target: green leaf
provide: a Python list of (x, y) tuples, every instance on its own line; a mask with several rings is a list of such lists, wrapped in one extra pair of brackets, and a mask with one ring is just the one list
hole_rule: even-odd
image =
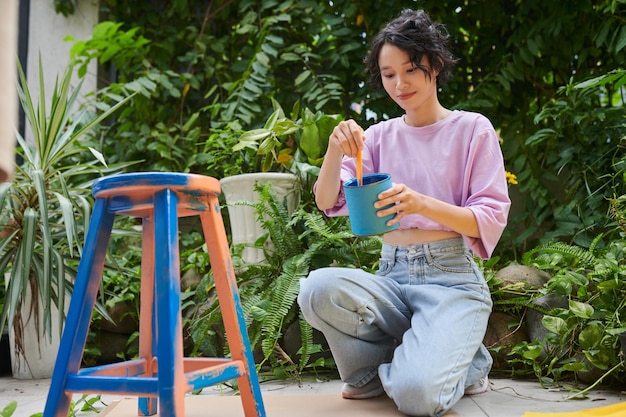
[(75, 219), (74, 212), (74, 208), (71, 200), (63, 195), (57, 192), (53, 192), (57, 199), (59, 203), (61, 209), (62, 215), (65, 225), (66, 232), (66, 236), (68, 240), (68, 247), (70, 256), (73, 256), (74, 241), (74, 237), (76, 234)]
[(280, 137), (292, 134), (300, 130), (300, 126), (293, 121), (286, 118), (281, 119), (277, 121), (272, 129), (276, 136)]
[(567, 363), (562, 366), (563, 370), (573, 372), (579, 372), (584, 371), (586, 367), (582, 363), (578, 362), (570, 362), (572, 363)]
[(309, 70), (305, 70), (297, 76), (294, 82), (294, 86), (298, 86), (304, 82), (311, 77), (311, 73)]
[(240, 137), (238, 143), (233, 146), (233, 151), (238, 151), (243, 149), (247, 147), (257, 148), (257, 142), (264, 140), (273, 134), (272, 130), (266, 129), (257, 129), (245, 132)]
[(284, 117), (284, 113), (282, 108), (278, 103), (273, 100), (272, 101), (275, 110), (274, 111), (267, 120), (264, 126), (267, 129), (273, 130), (274, 127), (278, 120), (283, 119)]
[(582, 349), (586, 350), (593, 349), (600, 345), (602, 338), (602, 331), (598, 323), (594, 322), (589, 324), (580, 332), (578, 340), (580, 345)]
[(527, 38), (526, 40), (530, 53), (536, 56), (538, 54), (539, 50), (539, 48), (537, 44), (534, 39), (530, 38)]
[(104, 157), (102, 153), (91, 147), (88, 147), (89, 150), (100, 163), (106, 167), (107, 167), (107, 164)]
[(15, 411), (17, 407), (17, 401), (13, 400), (12, 400), (4, 407), (0, 413), (0, 417), (11, 417)]
[(572, 313), (578, 317), (586, 319), (591, 318), (594, 312), (594, 310), (592, 306), (588, 304), (581, 302), (573, 300), (569, 300), (569, 309)]
[(24, 211), (23, 228), (23, 232), (22, 243), (20, 247), (21, 261), (15, 266), (20, 272), (21, 279), (27, 281), (30, 274), (32, 261), (34, 257), (36, 237), (38, 230), (38, 225), (39, 215), (37, 211), (29, 207)]
[(536, 132), (527, 139), (525, 143), (528, 146), (534, 146), (549, 140), (556, 136), (556, 132), (554, 129), (548, 128), (544, 128)]
[(558, 335), (561, 335), (567, 332), (568, 328), (567, 323), (562, 318), (553, 316), (546, 315), (542, 319), (542, 325), (549, 331)]
[(529, 345), (522, 355), (524, 358), (534, 360), (539, 357), (542, 353), (542, 349), (541, 346), (537, 345)]
[(318, 128), (316, 124), (311, 123), (303, 126), (302, 132), (299, 145), (307, 156), (312, 159), (316, 159), (320, 157), (321, 153), (320, 140), (319, 141), (320, 134)]
[(604, 346), (600, 346), (596, 349), (584, 350), (585, 358), (590, 362), (596, 367), (600, 369), (605, 370), (609, 368), (611, 361), (611, 354)]
[(259, 146), (258, 151), (259, 155), (264, 155), (268, 154), (273, 151), (279, 144), (279, 142), (274, 135), (270, 135), (263, 140)]

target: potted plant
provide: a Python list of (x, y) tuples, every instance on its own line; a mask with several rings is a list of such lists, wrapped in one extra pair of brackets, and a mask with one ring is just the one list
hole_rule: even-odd
[[(84, 235), (88, 224), (91, 210), (91, 184), (94, 178), (119, 169), (119, 167), (107, 167), (101, 155), (94, 149), (86, 147), (79, 142), (87, 133), (128, 101), (130, 95), (111, 107), (104, 100), (98, 100), (96, 111), (84, 105), (73, 113), (83, 80), (71, 92), (72, 64), (68, 66), (60, 79), (56, 81), (48, 110), (46, 106), (43, 70), (40, 59), (39, 68), (39, 103), (34, 103), (22, 68), (18, 67), (20, 80), (18, 91), (20, 102), (33, 135), (33, 145), (18, 134), (17, 155), (23, 162), (17, 166), (12, 182), (0, 185), (0, 270), (6, 285), (3, 310), (0, 319), (0, 335), (7, 324), (11, 341), (13, 376), (17, 378), (47, 378), (52, 373), (66, 311), (65, 299), (71, 292), (76, 267), (81, 254)], [(85, 154), (94, 156), (85, 163)]]
[(257, 172), (240, 174), (226, 177), (220, 180), (228, 209), (233, 244), (240, 244), (245, 246), (242, 252), (242, 257), (244, 264), (263, 262), (265, 258), (264, 251), (272, 249), (271, 241), (266, 238), (267, 233), (263, 229), (260, 221), (255, 218), (253, 204), (260, 202), (254, 186), (270, 183), (273, 191), (278, 197), (283, 199), (290, 213), (294, 211), (298, 204), (301, 188), (308, 186), (312, 179), (316, 178), (328, 144), (328, 139), (333, 129), (341, 120), (339, 115), (327, 115), (321, 112), (313, 113), (308, 108), (301, 109), (298, 101), (294, 106), (288, 118), (277, 100), (272, 99), (273, 111), (262, 128), (245, 131), (240, 137), (232, 151), (252, 151), (255, 155), (255, 167)]

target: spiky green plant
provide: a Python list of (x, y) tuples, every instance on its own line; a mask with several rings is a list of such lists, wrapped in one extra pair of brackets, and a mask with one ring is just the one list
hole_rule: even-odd
[[(72, 91), (73, 66), (69, 64), (60, 78), (56, 80), (48, 110), (46, 106), (44, 71), (40, 58), (39, 67), (39, 94), (38, 103), (34, 101), (23, 70), (19, 67), (18, 95), (34, 140), (31, 145), (19, 133), (17, 155), (24, 161), (17, 165), (13, 181), (0, 186), (0, 277), (8, 279), (3, 311), (0, 317), (0, 334), (6, 324), (14, 330), (17, 355), (24, 354), (24, 346), (22, 337), (25, 321), (34, 319), (36, 331), (51, 337), (53, 305), (58, 309), (58, 323), (61, 330), (64, 319), (65, 299), (71, 292), (75, 269), (81, 250), (91, 211), (91, 183), (97, 176), (117, 170), (121, 167), (107, 167), (101, 154), (94, 149), (82, 145), (80, 139), (127, 102), (131, 96), (121, 99), (111, 107), (104, 99), (96, 102), (98, 110), (78, 103), (82, 79)], [(30, 292), (33, 302), (27, 305), (27, 296)]]

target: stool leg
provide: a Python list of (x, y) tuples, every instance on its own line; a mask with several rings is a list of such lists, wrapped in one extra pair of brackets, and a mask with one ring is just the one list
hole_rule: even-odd
[(64, 392), (68, 375), (77, 373), (81, 365), (84, 347), (95, 302), (101, 281), (107, 247), (109, 242), (114, 216), (107, 211), (108, 200), (96, 199), (80, 262), (66, 320), (64, 332), (62, 336), (44, 412), (44, 417), (64, 417), (68, 415), (72, 394)]
[[(140, 316), (139, 331), (139, 357), (146, 361), (146, 371), (143, 377), (153, 377), (157, 371), (154, 362), (154, 351), (155, 347), (153, 333), (156, 331), (154, 309), (154, 286), (155, 276), (154, 271), (155, 265), (154, 250), (154, 224), (152, 218), (147, 217), (142, 219), (142, 245), (141, 278)], [(150, 416), (156, 414), (158, 410), (157, 401), (157, 397), (140, 397), (138, 400), (138, 414), (141, 416)]]
[(178, 236), (177, 195), (171, 191), (166, 189), (157, 193), (154, 200), (155, 260), (156, 307), (156, 338), (158, 365), (158, 382), (160, 417), (184, 417), (184, 397), (189, 388), (185, 377), (184, 368), (182, 333), (182, 323), (180, 297), (180, 274)]
[(265, 417), (265, 411), (260, 389), (260, 386), (240, 300), (229, 247), (217, 196), (212, 195), (209, 199), (209, 208), (200, 214), (204, 235), (206, 240), (217, 292), (226, 332), (226, 337), (233, 359), (240, 360), (244, 363), (246, 375), (237, 378), (244, 411), (246, 417)]

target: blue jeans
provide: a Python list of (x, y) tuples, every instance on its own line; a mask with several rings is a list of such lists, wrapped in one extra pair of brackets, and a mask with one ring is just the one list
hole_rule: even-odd
[(453, 406), (463, 396), (465, 388), (487, 375), (491, 368), (492, 358), (482, 343), (492, 306), (489, 289), (469, 250), (460, 237), (405, 247), (383, 245), (379, 271), (374, 275), (359, 269), (329, 267), (312, 271), (307, 279), (302, 280), (298, 302), (307, 321), (325, 335), (343, 381), (354, 386), (363, 386), (378, 374), (388, 396), (393, 399), (401, 413), (417, 416), (440, 416)]

